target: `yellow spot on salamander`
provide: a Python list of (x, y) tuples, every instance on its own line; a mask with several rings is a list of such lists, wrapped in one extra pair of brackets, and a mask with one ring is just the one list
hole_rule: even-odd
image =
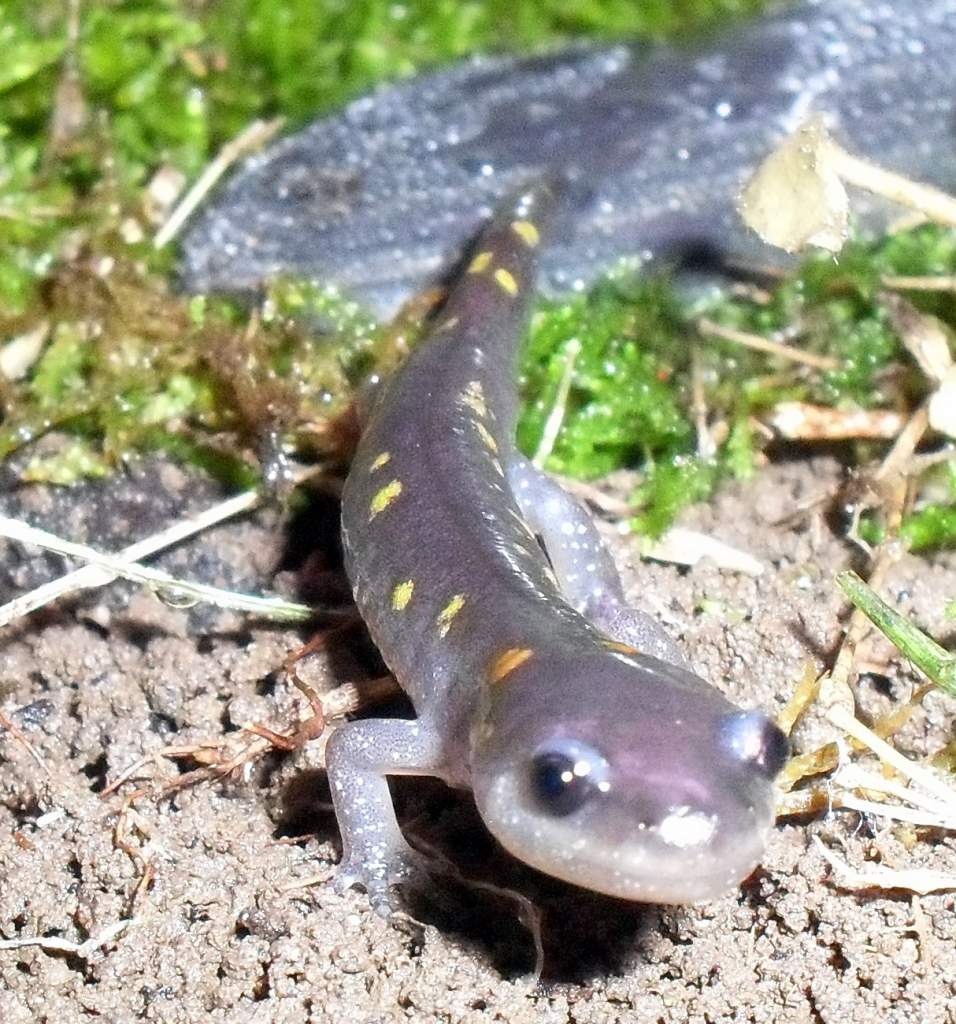
[(393, 588), (391, 599), (391, 604), (394, 611), (402, 611), (407, 607), (411, 600), (414, 592), (415, 585), (413, 580), (409, 579), (398, 584)]
[(486, 417), (488, 413), (488, 410), (483, 389), (481, 382), (477, 380), (473, 380), (468, 383), (461, 395), (461, 402), (473, 411), (479, 416)]
[(499, 268), (494, 271), (494, 278), (503, 291), (505, 291), (509, 296), (513, 297), (518, 294), (518, 285), (516, 280), (512, 274), (507, 270), (503, 268)]
[(369, 472), (371, 473), (375, 472), (385, 466), (391, 460), (391, 454), (388, 452), (383, 452), (376, 457), (371, 463), (369, 467)]
[(453, 330), (458, 324), (460, 322), (458, 316), (452, 316), (443, 321), (435, 330), (443, 332)]
[(456, 594), (441, 611), (437, 617), (437, 621), (439, 636), (443, 638), (448, 634), (454, 619), (461, 610), (465, 603), (466, 598), (464, 594)]
[(491, 683), (499, 683), (530, 658), (534, 652), (531, 648), (515, 648), (507, 648), (493, 659), (489, 667), (489, 679)]
[(475, 427), (477, 432), (482, 442), (488, 450), (495, 454), (498, 454), (498, 445), (495, 439), (482, 422), (476, 420)]
[(517, 220), (512, 223), (511, 227), (514, 232), (521, 238), (528, 248), (534, 248), (539, 244), (540, 236), (537, 228), (532, 222), (525, 220)]
[(490, 251), (484, 251), (477, 254), (471, 262), (468, 268), (468, 273), (482, 273), (489, 267), (493, 259), (493, 253)]
[(403, 486), (400, 480), (394, 479), (377, 491), (371, 500), (369, 510), (369, 521), (373, 520), (376, 516), (385, 511), (402, 492)]
[(501, 462), (496, 458), (491, 459), (492, 465), (496, 472), (499, 476), (504, 477), (505, 473)]
[(631, 656), (636, 655), (640, 655), (641, 651), (637, 648), (631, 645), (611, 640), (605, 640), (603, 643), (606, 648), (615, 652)]

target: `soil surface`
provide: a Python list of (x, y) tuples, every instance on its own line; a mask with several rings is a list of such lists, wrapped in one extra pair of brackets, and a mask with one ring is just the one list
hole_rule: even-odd
[[(525, 869), (496, 849), (467, 798), (426, 780), (404, 780), (396, 789), (406, 830), (453, 861), (464, 877), (517, 891), (524, 903), (488, 888), (445, 881), (407, 904), (415, 920), (386, 922), (371, 913), (362, 892), (336, 896), (328, 882), (339, 851), (322, 768), (322, 742), (268, 755), (230, 777), (160, 793), (198, 765), (187, 758), (150, 760), (112, 796), (101, 792), (124, 768), (165, 748), (242, 740), (241, 726), (257, 722), (286, 730), (303, 701), (280, 668), (306, 634), (207, 607), (174, 608), (130, 584), (116, 583), (32, 615), (0, 633), (0, 707), (41, 756), (44, 772), (17, 738), (0, 726), (0, 940), (39, 936), (79, 944), (105, 934), (109, 940), (73, 951), (32, 946), (0, 949), (0, 1022), (113, 1022), (474, 1022), (608, 1024), (615, 1022), (956, 1022), (956, 919), (953, 896), (842, 891), (813, 841), (816, 836), (852, 863), (955, 870), (954, 836), (920, 833), (842, 812), (777, 827), (762, 867), (736, 893), (696, 909), (635, 906), (586, 894)], [(835, 651), (846, 610), (831, 579), (858, 557), (814, 500), (836, 492), (842, 471), (824, 458), (773, 465), (750, 484), (727, 487), (712, 506), (693, 510), (684, 522), (752, 553), (766, 568), (757, 578), (700, 565), (692, 569), (637, 561), (635, 541), (608, 530), (636, 602), (660, 615), (684, 642), (698, 671), (743, 704), (779, 709), (809, 661), (822, 668)], [(0, 510), (70, 538), (113, 551), (217, 500), (215, 489), (170, 466), (151, 462), (117, 482), (69, 490), (0, 487)], [(290, 527), (270, 510), (207, 532), (152, 563), (184, 576), (250, 592), (295, 592), (297, 548), (334, 533), (334, 508)], [(884, 595), (945, 643), (953, 631), (942, 610), (956, 594), (956, 560), (903, 557), (889, 576)], [(861, 718), (888, 712), (916, 682), (885, 642), (873, 638), (860, 653), (870, 672), (859, 680)], [(302, 675), (321, 690), (376, 673), (374, 658), (358, 632), (344, 632), (302, 666)], [(956, 702), (932, 692), (896, 740), (908, 754), (931, 755), (952, 737)], [(0, 542), (0, 601), (63, 571), (61, 559)], [(540, 910), (545, 950), (544, 979), (533, 982), (534, 946), (524, 921), (529, 900)], [(798, 731), (797, 748), (819, 740), (825, 726), (812, 718)], [(313, 556), (307, 565), (320, 583), (333, 563)]]

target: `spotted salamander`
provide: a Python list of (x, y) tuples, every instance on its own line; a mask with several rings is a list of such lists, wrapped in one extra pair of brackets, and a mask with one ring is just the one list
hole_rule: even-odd
[(786, 756), (788, 741), (764, 713), (740, 710), (693, 673), (675, 643), (652, 618), (627, 605), (614, 563), (584, 509), (515, 450), (516, 352), (526, 318), (541, 239), (557, 201), (551, 185), (539, 185), (505, 204), (479, 237), (471, 257), (429, 332), (373, 406), (344, 489), (341, 520), (347, 569), (358, 607), (386, 663), (415, 706), (415, 719), (373, 718), (348, 722), (334, 731), (327, 745), (327, 767), (344, 849), (337, 886), (363, 885), (377, 910), (388, 910), (390, 886), (417, 873), (420, 861), (399, 830), (385, 776), (392, 774), (430, 775), (472, 790), (484, 824), (509, 852), (546, 873), (593, 890), (633, 900), (682, 903), (717, 897), (741, 881), (758, 863), (773, 816), (772, 781)]
[[(250, 160), (202, 214), (184, 242), (183, 281), (195, 290), (253, 291), (274, 274), (289, 273), (336, 283), (386, 318), (408, 298), (445, 274), (501, 198), (544, 172), (560, 176), (564, 185), (542, 269), (543, 288), (554, 293), (586, 285), (619, 257), (714, 263), (726, 259), (765, 264), (782, 260), (744, 228), (733, 206), (741, 185), (775, 142), (813, 113), (826, 114), (838, 138), (854, 151), (901, 172), (947, 188), (956, 185), (956, 92), (951, 79), (956, 44), (956, 0), (817, 0), (744, 25), (692, 47), (585, 46), (533, 58), (479, 58), (379, 90), (268, 148)], [(861, 195), (853, 205), (864, 226), (880, 226), (888, 209)]]

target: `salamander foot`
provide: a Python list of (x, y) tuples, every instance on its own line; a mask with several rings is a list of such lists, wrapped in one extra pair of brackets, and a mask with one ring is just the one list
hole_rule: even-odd
[(397, 888), (427, 889), (431, 882), (432, 874), (429, 860), (406, 843), (402, 848), (387, 852), (387, 857), (382, 855), (382, 850), (374, 851), (369, 857), (367, 851), (353, 850), (340, 862), (333, 880), (334, 891), (341, 896), (354, 886), (364, 889), (375, 913), (384, 918), (389, 918), (401, 909), (400, 900), (396, 892)]

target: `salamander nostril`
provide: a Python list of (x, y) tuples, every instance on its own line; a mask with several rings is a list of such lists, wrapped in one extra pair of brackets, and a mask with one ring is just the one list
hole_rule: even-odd
[(790, 755), (790, 745), (786, 736), (769, 717), (758, 711), (746, 711), (732, 714), (726, 722), (726, 738), (732, 751), (743, 761), (753, 766), (767, 779), (773, 779), (783, 767)]

